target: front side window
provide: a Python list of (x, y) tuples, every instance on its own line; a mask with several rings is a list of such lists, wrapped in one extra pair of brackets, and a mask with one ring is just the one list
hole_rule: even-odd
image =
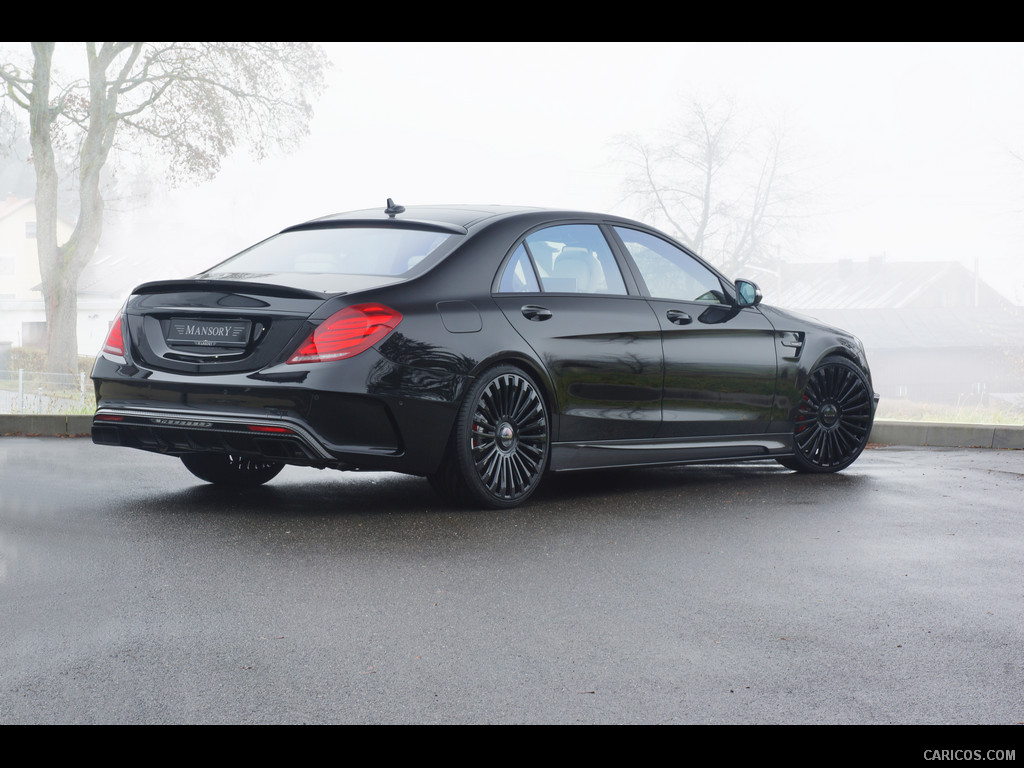
[(356, 227), (326, 228), (286, 231), (248, 249), (209, 270), (206, 276), (230, 273), (271, 273), (275, 272), (398, 276), (404, 275), (440, 249), (447, 241), (456, 236), (451, 233), (390, 227)]
[(645, 282), (652, 298), (661, 298), (705, 303), (724, 304), (728, 302), (717, 275), (686, 252), (665, 240), (640, 231), (616, 226), (615, 230), (631, 255)]

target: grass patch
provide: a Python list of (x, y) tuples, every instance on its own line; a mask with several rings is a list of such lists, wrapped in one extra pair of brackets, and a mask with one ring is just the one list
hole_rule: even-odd
[(1024, 409), (991, 401), (987, 404), (968, 402), (952, 405), (925, 403), (881, 398), (875, 419), (897, 421), (963, 424), (1024, 425)]

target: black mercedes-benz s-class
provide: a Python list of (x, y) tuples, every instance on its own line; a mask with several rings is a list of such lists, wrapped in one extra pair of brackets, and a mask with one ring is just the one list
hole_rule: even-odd
[(112, 327), (93, 370), (98, 405), (92, 432), (95, 443), (148, 450), (178, 457), (198, 478), (215, 483), (254, 486), (272, 479), (285, 464), (338, 469), (388, 470), (426, 476), (437, 491), (455, 503), (510, 508), (531, 497), (545, 473), (613, 467), (773, 458), (793, 470), (834, 473), (857, 459), (867, 441), (877, 403), (863, 347), (854, 335), (762, 304), (759, 289), (747, 280), (730, 281), (697, 256), (655, 229), (621, 217), (580, 212), (492, 206), (399, 207), (389, 200), (387, 208), (339, 214), (293, 226), (190, 279), (144, 283), (134, 290)]

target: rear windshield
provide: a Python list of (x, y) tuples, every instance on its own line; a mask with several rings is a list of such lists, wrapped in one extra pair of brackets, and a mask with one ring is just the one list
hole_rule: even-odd
[(444, 253), (442, 246), (457, 235), (441, 232), (391, 227), (359, 227), (314, 229), (283, 232), (244, 251), (207, 271), (204, 275), (214, 277), (222, 273), (259, 273), (276, 272), (402, 276), (421, 266), (421, 272)]

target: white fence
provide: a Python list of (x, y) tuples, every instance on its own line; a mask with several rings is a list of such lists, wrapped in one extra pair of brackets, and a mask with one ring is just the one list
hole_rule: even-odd
[(13, 371), (0, 371), (0, 413), (57, 414), (91, 413), (95, 406), (94, 393), (91, 382), (84, 373), (67, 374), (27, 371), (20, 369)]

